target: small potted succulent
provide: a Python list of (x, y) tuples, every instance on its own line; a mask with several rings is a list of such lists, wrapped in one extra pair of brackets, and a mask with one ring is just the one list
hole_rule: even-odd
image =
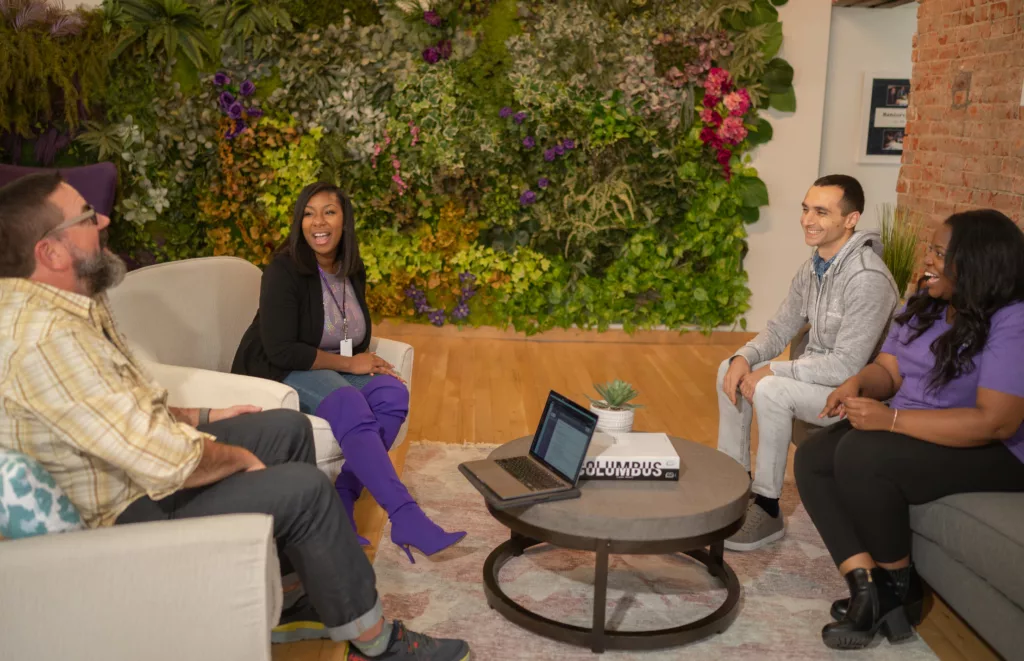
[(598, 415), (597, 429), (606, 432), (631, 432), (634, 419), (634, 411), (642, 406), (630, 402), (640, 394), (628, 383), (621, 380), (615, 380), (604, 384), (594, 384), (595, 389), (602, 399), (596, 399), (587, 394), (591, 403), (590, 410)]

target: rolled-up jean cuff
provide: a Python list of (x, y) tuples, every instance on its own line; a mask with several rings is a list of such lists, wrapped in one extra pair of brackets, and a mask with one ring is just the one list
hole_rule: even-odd
[(383, 615), (383, 609), (379, 596), (373, 608), (353, 621), (340, 626), (332, 627), (328, 630), (330, 636), (333, 641), (337, 642), (354, 640), (375, 626), (381, 619)]

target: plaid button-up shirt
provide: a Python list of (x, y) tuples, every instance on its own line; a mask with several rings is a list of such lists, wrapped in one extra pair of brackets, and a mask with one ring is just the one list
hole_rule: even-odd
[(133, 502), (146, 494), (156, 500), (179, 490), (201, 460), (205, 435), (173, 418), (167, 406), (167, 392), (149, 377), (117, 331), (105, 297), (90, 298), (26, 279), (0, 278), (0, 446), (35, 457), (54, 477), (90, 527), (109, 526)]

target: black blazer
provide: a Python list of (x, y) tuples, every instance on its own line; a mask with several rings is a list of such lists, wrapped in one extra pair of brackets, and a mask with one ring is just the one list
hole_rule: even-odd
[[(318, 273), (303, 276), (292, 258), (286, 254), (278, 254), (265, 269), (262, 277), (259, 309), (252, 323), (243, 336), (234, 358), (231, 370), (234, 373), (282, 381), (290, 372), (310, 370), (314, 363), (324, 328), (324, 315), (322, 282)], [(366, 352), (371, 340), (371, 321), (365, 298), (366, 278), (365, 270), (360, 270), (350, 278), (359, 304), (366, 320), (366, 334), (362, 342), (352, 348), (354, 354)]]

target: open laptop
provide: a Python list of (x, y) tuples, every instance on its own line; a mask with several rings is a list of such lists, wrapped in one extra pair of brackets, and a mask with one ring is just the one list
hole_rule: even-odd
[(595, 414), (556, 392), (551, 391), (527, 455), (498, 459), (488, 459), (463, 463), (458, 468), (486, 498), (491, 505), (500, 508), (578, 497), (579, 491), (576, 486), (598, 418)]

